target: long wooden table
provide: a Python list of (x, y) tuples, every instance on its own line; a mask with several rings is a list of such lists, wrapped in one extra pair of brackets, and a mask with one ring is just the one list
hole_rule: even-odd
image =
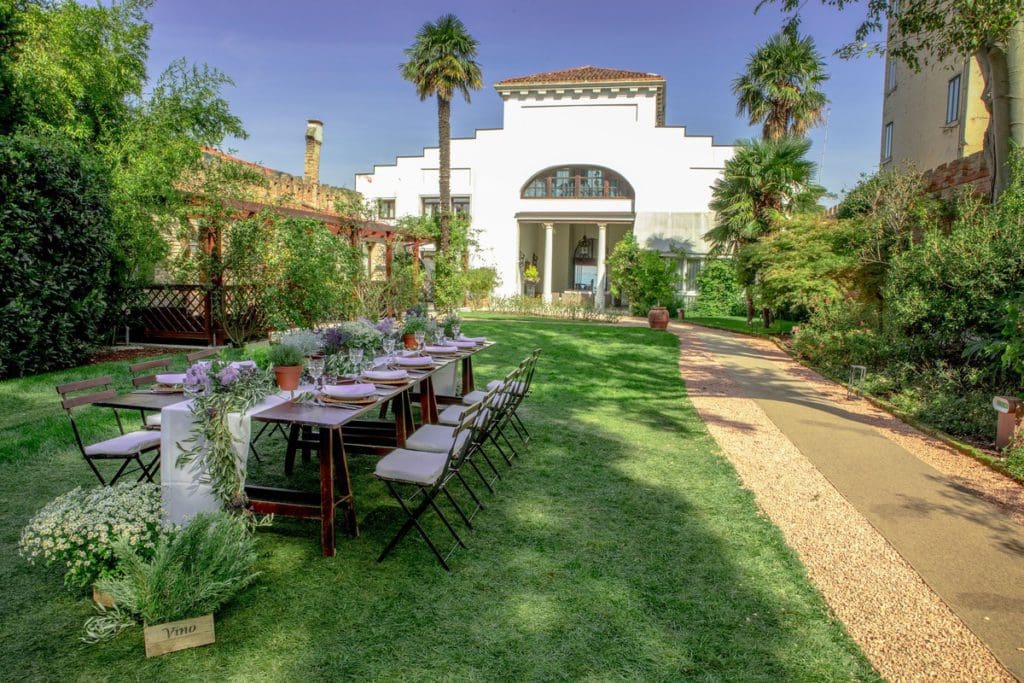
[(139, 389), (124, 394), (120, 394), (112, 398), (95, 402), (93, 406), (112, 408), (120, 430), (124, 432), (118, 410), (131, 410), (138, 411), (143, 415), (147, 412), (159, 412), (165, 407), (187, 400), (183, 392), (160, 392), (144, 389)]
[[(473, 391), (472, 355), (494, 344), (487, 343), (447, 357), (435, 357), (434, 366), (429, 368), (408, 367), (409, 380), (399, 385), (378, 384), (374, 403), (356, 408), (320, 405), (314, 402), (286, 402), (251, 415), (253, 421), (286, 425), (289, 429), (289, 451), (286, 455), (286, 472), (291, 469), (296, 448), (308, 448), (318, 453), (320, 490), (316, 492), (252, 485), (245, 486), (251, 509), (256, 512), (321, 520), (322, 556), (329, 557), (335, 555), (335, 525), (336, 507), (344, 506), (349, 535), (358, 537), (358, 524), (350, 475), (347, 462), (347, 450), (383, 454), (404, 445), (407, 437), (416, 428), (411, 401), (418, 398), (422, 423), (436, 423), (438, 419), (438, 399), (433, 384), (433, 376), (451, 362), (461, 361), (463, 375), (462, 387), (465, 392)], [(391, 409), (392, 421), (364, 419), (382, 407)], [(413, 388), (418, 385), (419, 390), (414, 397)]]

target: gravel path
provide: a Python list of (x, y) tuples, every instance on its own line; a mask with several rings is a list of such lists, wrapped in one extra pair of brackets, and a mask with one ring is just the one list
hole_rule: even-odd
[[(1012, 677), (999, 663), (991, 652), (922, 580), (913, 568), (795, 447), (739, 385), (734, 382), (718, 360), (699, 339), (703, 333), (727, 334), (675, 323), (669, 328), (680, 337), (680, 371), (692, 400), (708, 428), (738, 472), (743, 484), (755, 493), (760, 508), (776, 523), (807, 568), (808, 573), (837, 617), (884, 677), (894, 681), (1013, 681)], [(1020, 519), (1024, 519), (1024, 504), (1019, 485), (1006, 486), (1006, 480), (979, 464), (903, 424), (862, 400), (852, 407), (844, 400), (843, 408), (871, 417), (871, 426), (935, 468), (978, 491)], [(768, 340), (744, 338), (758, 355), (773, 356), (790, 373), (814, 386), (826, 399), (845, 400), (845, 390), (791, 360)]]

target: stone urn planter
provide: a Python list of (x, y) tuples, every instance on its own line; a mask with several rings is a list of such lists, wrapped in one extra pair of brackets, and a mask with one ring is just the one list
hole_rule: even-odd
[(275, 379), (280, 390), (293, 391), (299, 387), (303, 366), (297, 365), (295, 366), (274, 366)]
[(650, 309), (648, 316), (649, 325), (651, 329), (660, 330), (666, 330), (670, 319), (670, 315), (666, 307), (661, 306), (657, 306)]

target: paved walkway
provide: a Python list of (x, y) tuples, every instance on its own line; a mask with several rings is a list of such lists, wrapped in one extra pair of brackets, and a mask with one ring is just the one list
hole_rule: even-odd
[[(777, 460), (780, 452), (793, 447), (838, 493), (834, 507), (849, 503), (854, 524), (866, 520), (977, 638), (1018, 678), (1024, 677), (1024, 529), (960, 478), (941, 472), (899, 444), (865, 416), (864, 401), (846, 400), (839, 391), (822, 391), (823, 379), (803, 369), (764, 340), (688, 325), (671, 325), (682, 341), (681, 369), (695, 403), (713, 434), (734, 457), (738, 472), (801, 555), (816, 583), (830, 584), (823, 592), (841, 619), (845, 616), (833, 603), (835, 590), (863, 591), (848, 584), (858, 576), (845, 576), (839, 583), (824, 575), (858, 560), (852, 552), (826, 572), (818, 558), (809, 563), (807, 553), (844, 553), (843, 549), (817, 547), (809, 536), (836, 534), (827, 546), (849, 543), (839, 523), (809, 534), (785, 528), (764, 500), (795, 465)], [(872, 624), (872, 610), (884, 612), (891, 604), (856, 605), (854, 611), (867, 622), (849, 630), (858, 640), (871, 639), (878, 628), (919, 629), (912, 614), (903, 626), (894, 613), (926, 609), (937, 633), (918, 645), (913, 634), (898, 634), (905, 642), (900, 647), (929, 647), (959, 626), (933, 606), (904, 607)], [(898, 671), (879, 666), (883, 674), (895, 678), (944, 678), (957, 668), (906, 671), (909, 660), (894, 665)], [(798, 517), (823, 514), (815, 507), (820, 490), (798, 505), (803, 513), (795, 517), (791, 508), (777, 514), (799, 525)], [(972, 678), (997, 678), (1000, 672), (982, 668), (961, 672)], [(742, 400), (759, 408), (745, 418), (739, 404), (722, 403), (723, 397)], [(971, 647), (952, 640), (937, 649), (958, 649), (961, 657)], [(907, 587), (899, 588), (888, 600), (902, 600), (906, 592), (916, 590), (910, 577)], [(875, 565), (869, 556), (862, 571), (867, 581)], [(756, 443), (774, 445), (758, 460)], [(891, 634), (885, 634), (879, 646), (883, 651)], [(873, 556), (885, 555), (878, 547), (866, 554)], [(736, 444), (745, 439), (747, 444), (737, 451)], [(919, 602), (923, 605), (931, 598), (925, 594)], [(703, 355), (704, 369), (697, 369)]]

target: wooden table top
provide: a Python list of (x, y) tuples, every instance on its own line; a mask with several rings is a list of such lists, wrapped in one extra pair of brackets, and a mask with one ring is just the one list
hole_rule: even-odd
[(188, 400), (183, 392), (155, 392), (143, 389), (119, 395), (113, 398), (95, 402), (94, 406), (122, 409), (159, 411), (165, 407)]

